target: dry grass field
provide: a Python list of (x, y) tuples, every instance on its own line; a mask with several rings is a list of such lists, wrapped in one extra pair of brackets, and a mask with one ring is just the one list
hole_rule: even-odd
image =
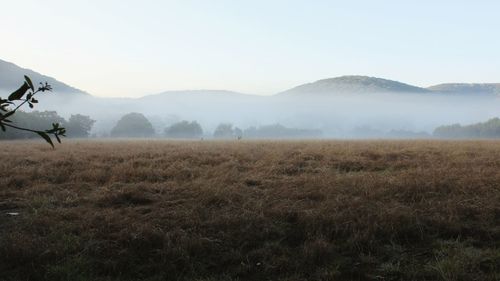
[(205, 141), (183, 142), (161, 141), (67, 141), (53, 149), (40, 142), (0, 142), (0, 280), (314, 280), (500, 280), (500, 142), (490, 141), (234, 141)]

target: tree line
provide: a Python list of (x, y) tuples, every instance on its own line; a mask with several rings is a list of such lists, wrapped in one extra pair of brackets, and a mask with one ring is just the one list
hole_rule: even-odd
[[(319, 137), (323, 133), (319, 130), (288, 128), (280, 124), (267, 125), (258, 127), (252, 126), (244, 130), (229, 123), (222, 123), (217, 126), (211, 135), (206, 133), (197, 121), (191, 121), (183, 120), (166, 127), (160, 135), (157, 134), (150, 121), (142, 113), (129, 113), (120, 118), (110, 132), (109, 137), (137, 137), (144, 138), (158, 136), (163, 136), (168, 138), (187, 139), (198, 139), (207, 136), (219, 139), (262, 138), (296, 138)], [(89, 116), (79, 114), (71, 115), (67, 120), (59, 115), (56, 111), (35, 111), (31, 112), (20, 111), (10, 118), (12, 122), (22, 127), (28, 127), (34, 130), (42, 130), (56, 123), (65, 128), (67, 137), (74, 138), (86, 138), (90, 136), (93, 126), (96, 121)], [(16, 130), (8, 130), (0, 135), (0, 139), (29, 139), (39, 137), (30, 131)]]
[[(41, 131), (55, 123), (65, 128), (68, 137), (76, 137), (81, 138), (88, 137), (95, 121), (88, 116), (79, 114), (73, 115), (67, 120), (58, 115), (56, 111), (32, 111), (34, 112), (17, 111), (10, 119), (10, 121), (18, 126), (30, 128), (37, 131)], [(0, 139), (24, 139), (37, 138), (38, 136), (29, 131), (19, 130), (7, 130), (0, 135)]]
[[(229, 123), (222, 123), (217, 126), (213, 132), (212, 137), (218, 139), (239, 139), (243, 137), (248, 138), (295, 138), (318, 137), (323, 133), (319, 130), (288, 128), (282, 125), (278, 124), (269, 125), (257, 127), (250, 127), (244, 130)], [(116, 125), (111, 131), (110, 137), (151, 137), (155, 135), (155, 131), (152, 125), (146, 117), (139, 113), (130, 113), (125, 115), (118, 121)], [(190, 139), (201, 138), (207, 135), (201, 126), (197, 121), (190, 121), (184, 120), (173, 124), (164, 129), (163, 136), (169, 138)]]
[(434, 136), (444, 138), (500, 138), (500, 118), (493, 118), (487, 121), (469, 125), (452, 124), (452, 125), (441, 126), (435, 129), (433, 133)]
[[(19, 109), (25, 105), (33, 109), (38, 102), (35, 96), (40, 93), (52, 91), (52, 87), (46, 82), (36, 87), (28, 76), (24, 76), (24, 80), (19, 88), (10, 94), (6, 99), (0, 98), (0, 128), (2, 132), (0, 139), (25, 139), (37, 137), (41, 137), (53, 147), (54, 145), (51, 136), (61, 143), (60, 137), (77, 137), (82, 138), (89, 137), (92, 127), (96, 121), (85, 115), (78, 114), (70, 116), (68, 120), (58, 115), (56, 111), (40, 111), (26, 112)], [(288, 137), (305, 137), (321, 135), (321, 131), (314, 130), (287, 128), (279, 124), (264, 126), (258, 128), (253, 127), (243, 130), (228, 123), (220, 123), (213, 133), (213, 138), (242, 138), (243, 136), (259, 138)], [(111, 130), (110, 137), (150, 137), (155, 135), (155, 131), (150, 121), (142, 113), (130, 113), (123, 116)], [(194, 121), (189, 122), (184, 120), (167, 127), (164, 132), (165, 137), (176, 138), (198, 138), (204, 135), (203, 129), (198, 122)]]

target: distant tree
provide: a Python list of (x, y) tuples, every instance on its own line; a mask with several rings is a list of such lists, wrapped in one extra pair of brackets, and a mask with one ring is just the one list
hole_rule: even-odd
[(189, 122), (184, 120), (180, 122), (176, 123), (169, 127), (165, 129), (165, 134), (167, 137), (176, 138), (198, 138), (202, 136), (203, 135), (203, 131), (200, 125), (195, 121)]
[(233, 138), (234, 134), (233, 127), (233, 125), (229, 123), (222, 123), (218, 125), (213, 134), (214, 138)]
[(271, 125), (266, 125), (258, 127), (250, 127), (245, 130), (243, 134), (245, 137), (252, 138), (303, 138), (318, 137), (322, 134), (321, 130), (310, 129), (288, 128), (280, 124), (273, 124)]
[(456, 138), (460, 137), (462, 126), (459, 124), (454, 124), (450, 125), (437, 127), (432, 134), (437, 137), (448, 138)]
[(424, 131), (416, 132), (408, 130), (394, 130), (394, 129), (390, 131), (385, 135), (389, 138), (404, 139), (410, 138), (412, 139), (416, 139), (429, 138), (430, 136), (431, 135)]
[(111, 134), (112, 137), (151, 137), (155, 132), (152, 125), (149, 121), (143, 114), (139, 113), (130, 113), (125, 115), (117, 122), (116, 126), (112, 129)]
[(89, 116), (78, 114), (74, 115), (71, 115), (68, 121), (65, 126), (66, 127), (68, 136), (70, 137), (85, 138), (89, 136), (91, 130), (93, 125), (95, 122), (95, 120), (92, 120)]
[(36, 90), (31, 80), (28, 76), (24, 76), (25, 81), (23, 83), (18, 89), (9, 95), (7, 99), (0, 98), (0, 129), (5, 133), (8, 127), (9, 128), (20, 131), (32, 133), (36, 134), (41, 137), (53, 147), (54, 145), (50, 136), (50, 135), (54, 136), (59, 143), (61, 142), (60, 137), (65, 135), (66, 130), (53, 120), (52, 129), (40, 129), (25, 127), (20, 125), (13, 121), (15, 115), (21, 107), (28, 103), (29, 108), (34, 108), (34, 104), (38, 104), (38, 100), (34, 97), (39, 93), (46, 92), (52, 90), (51, 86), (46, 83), (44, 85), (42, 82)]
[(241, 139), (243, 137), (243, 133), (242, 129), (241, 129), (237, 127), (235, 127), (233, 131), (233, 135), (238, 139)]

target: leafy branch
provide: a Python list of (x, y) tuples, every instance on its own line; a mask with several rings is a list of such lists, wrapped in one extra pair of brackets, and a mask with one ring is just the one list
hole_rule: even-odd
[[(60, 137), (64, 137), (66, 132), (65, 128), (61, 127), (59, 123), (52, 123), (52, 128), (42, 131), (18, 126), (13, 124), (12, 120), (8, 119), (8, 118), (13, 116), (23, 105), (28, 104), (29, 108), (34, 108), (34, 104), (38, 104), (38, 100), (35, 97), (36, 94), (52, 90), (52, 87), (46, 82), (41, 84), (36, 90), (30, 78), (25, 75), (25, 81), (18, 89), (9, 95), (7, 99), (0, 98), (0, 127), (3, 132), (5, 132), (7, 128), (31, 132), (37, 134), (50, 144), (54, 148), (53, 142), (50, 136), (55, 137), (58, 142), (61, 143)], [(12, 105), (13, 109), (10, 108)]]

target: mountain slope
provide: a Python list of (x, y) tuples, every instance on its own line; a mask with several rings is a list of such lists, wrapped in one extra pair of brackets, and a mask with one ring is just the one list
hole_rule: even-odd
[(459, 94), (494, 95), (500, 95), (500, 83), (447, 83), (443, 84), (440, 84), (426, 88), (429, 90), (436, 92), (450, 94)]
[(377, 93), (427, 93), (431, 92), (430, 90), (390, 80), (365, 76), (343, 76), (341, 77), (319, 80), (315, 82), (301, 85), (281, 93), (279, 94), (281, 95), (324, 94), (354, 94)]
[(0, 59), (0, 90), (9, 91), (13, 91), (18, 88), (24, 79), (23, 76), (26, 75), (30, 77), (34, 83), (46, 82), (52, 86), (54, 92), (61, 93), (65, 93), (88, 94), (81, 90), (77, 89), (59, 81), (54, 78), (47, 76), (43, 75), (39, 73), (29, 69), (25, 69), (14, 64)]

